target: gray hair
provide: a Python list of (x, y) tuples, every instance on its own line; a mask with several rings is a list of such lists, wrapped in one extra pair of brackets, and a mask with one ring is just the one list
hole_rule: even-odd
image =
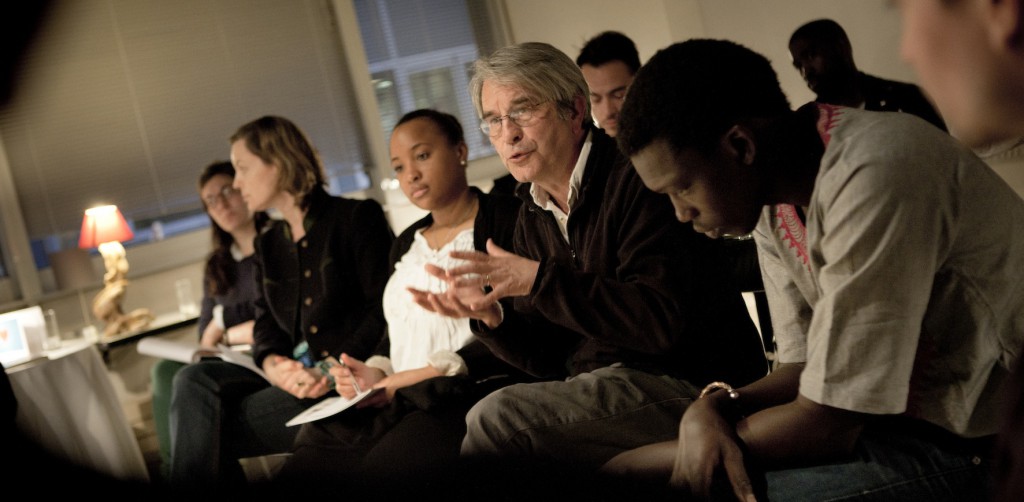
[(554, 100), (561, 118), (570, 117), (575, 109), (574, 101), (578, 97), (582, 97), (585, 104), (584, 125), (591, 121), (591, 106), (589, 98), (589, 89), (580, 69), (568, 55), (549, 44), (537, 42), (527, 42), (501, 48), (486, 57), (482, 57), (473, 63), (473, 76), (470, 82), (470, 92), (478, 117), (482, 118), (483, 114), (481, 98), (483, 83), (488, 80), (497, 85), (519, 87), (532, 97), (539, 100)]

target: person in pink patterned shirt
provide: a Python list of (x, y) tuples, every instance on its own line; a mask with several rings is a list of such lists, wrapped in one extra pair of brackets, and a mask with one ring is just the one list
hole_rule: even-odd
[(968, 148), (916, 116), (812, 103), (792, 111), (767, 58), (730, 41), (693, 39), (661, 50), (639, 71), (622, 111), (618, 143), (648, 188), (671, 198), (678, 218), (711, 237), (754, 232), (778, 347), (778, 364), (766, 378), (742, 387), (714, 381), (684, 413), (678, 439), (628, 450), (609, 461), (602, 471), (616, 476), (645, 478), (696, 494), (751, 500), (904, 500), (917, 499), (982, 500), (990, 492), (991, 444), (999, 425), (997, 390), (1009, 376), (1024, 337), (1024, 200)]

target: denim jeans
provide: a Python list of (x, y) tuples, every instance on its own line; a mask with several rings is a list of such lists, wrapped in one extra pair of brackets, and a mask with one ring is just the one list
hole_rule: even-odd
[(159, 445), (160, 458), (159, 481), (164, 483), (169, 479), (171, 443), (170, 430), (170, 405), (172, 397), (173, 381), (174, 377), (179, 370), (184, 367), (185, 363), (163, 359), (156, 362), (151, 370), (152, 404), (153, 420)]
[(855, 450), (855, 457), (850, 461), (803, 468), (768, 472), (765, 476), (768, 500), (783, 502), (816, 501), (925, 501), (929, 502), (958, 501), (988, 501), (991, 488), (989, 453), (983, 441), (951, 447), (929, 435), (915, 433), (911, 428), (893, 429), (883, 426), (868, 426), (862, 433)]
[(170, 481), (174, 487), (189, 490), (197, 490), (217, 485), (244, 481), (244, 476), (238, 458), (288, 452), (300, 428), (284, 426), (287, 421), (320, 400), (316, 399), (299, 399), (271, 385), (261, 376), (239, 365), (212, 359), (185, 366), (175, 375), (170, 409), (171, 447)]

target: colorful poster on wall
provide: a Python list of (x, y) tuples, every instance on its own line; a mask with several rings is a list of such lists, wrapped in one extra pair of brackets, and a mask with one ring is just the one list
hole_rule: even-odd
[(0, 362), (6, 368), (26, 361), (30, 359), (30, 353), (27, 338), (18, 312), (11, 312), (13, 313), (0, 314)]

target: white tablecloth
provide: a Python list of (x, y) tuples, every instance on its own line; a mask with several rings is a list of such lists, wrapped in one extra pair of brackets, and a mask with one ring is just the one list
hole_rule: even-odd
[(6, 369), (18, 404), (16, 422), (24, 434), (52, 452), (69, 460), (122, 480), (148, 480), (148, 473), (140, 448), (110, 381), (104, 364), (94, 344), (83, 341), (77, 341), (49, 354), (48, 358), (40, 359)]

